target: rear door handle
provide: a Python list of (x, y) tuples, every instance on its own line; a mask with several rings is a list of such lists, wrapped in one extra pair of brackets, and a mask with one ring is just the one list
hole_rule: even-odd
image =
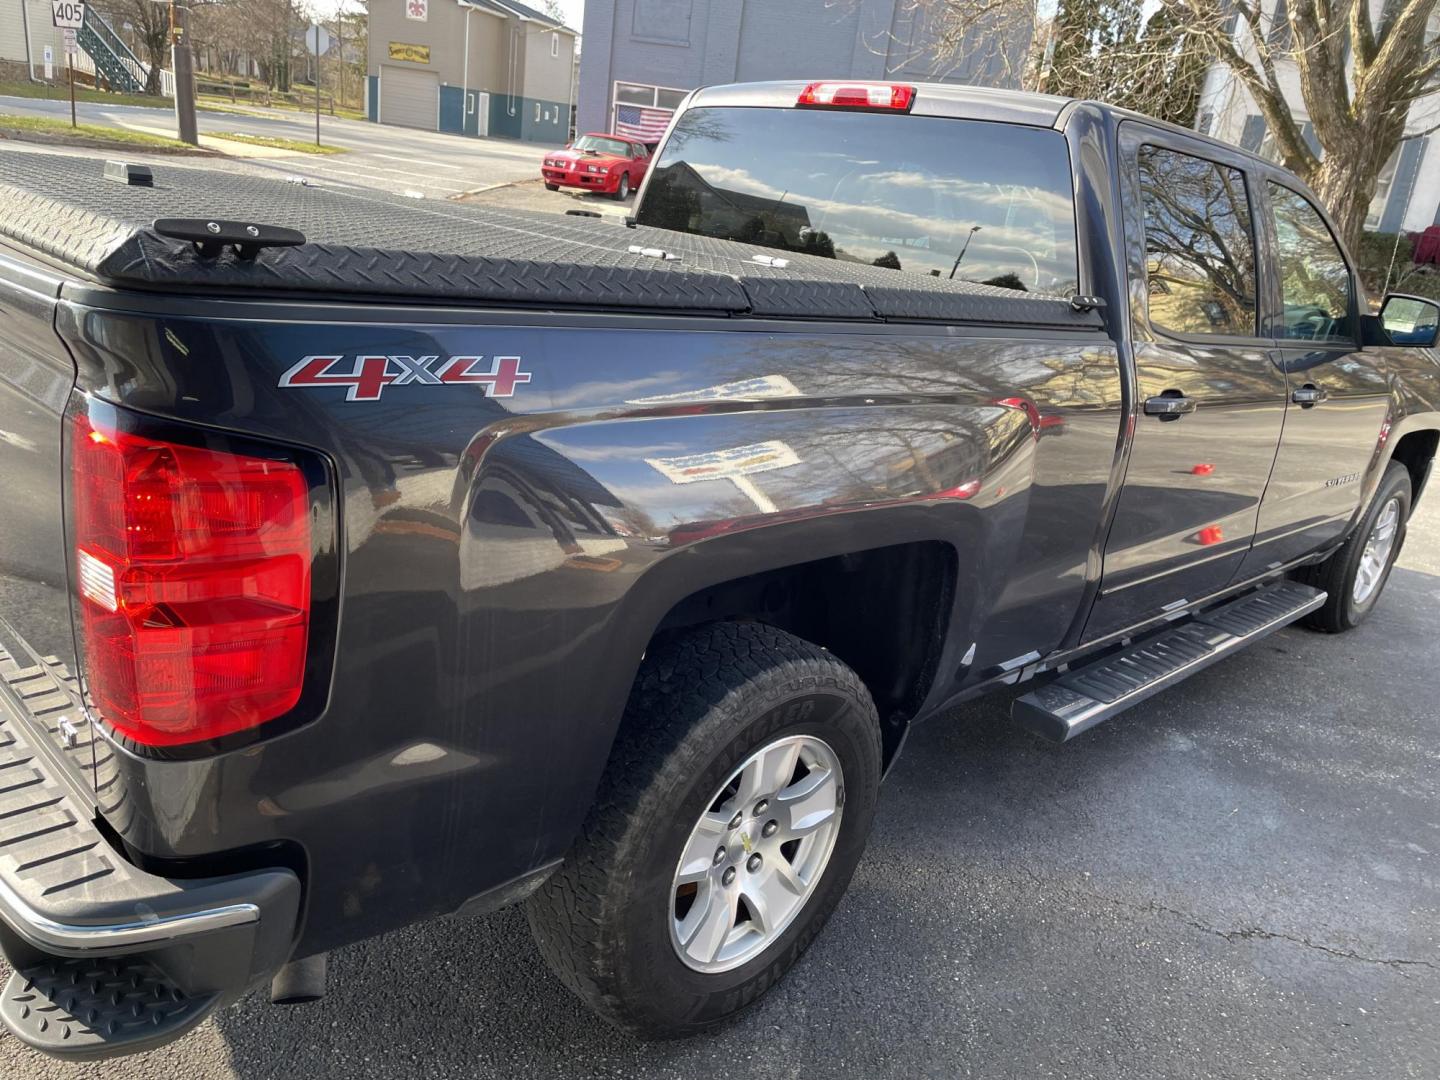
[(1291, 400), (1303, 408), (1310, 408), (1329, 399), (1328, 391), (1313, 384), (1307, 384), (1292, 391)]
[(1147, 399), (1144, 403), (1144, 411), (1146, 415), (1159, 417), (1162, 421), (1172, 421), (1194, 412), (1198, 403), (1177, 390), (1168, 390), (1161, 395)]

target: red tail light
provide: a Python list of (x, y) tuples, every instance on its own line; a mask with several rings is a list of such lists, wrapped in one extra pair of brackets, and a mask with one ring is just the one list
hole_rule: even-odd
[(908, 112), (914, 103), (916, 88), (910, 85), (871, 83), (814, 82), (807, 85), (796, 100), (798, 105), (822, 107), (884, 109)]
[(169, 746), (212, 739), (261, 724), (294, 708), (302, 690), (310, 615), (312, 554), (308, 484), (300, 468), (291, 462), (200, 448), (107, 428), (82, 414), (72, 418), (72, 484), (78, 591), (89, 694), (104, 719), (120, 733), (148, 746)]

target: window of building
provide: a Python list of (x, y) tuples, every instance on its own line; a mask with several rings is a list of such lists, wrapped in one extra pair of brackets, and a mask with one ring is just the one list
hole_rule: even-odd
[(1243, 174), (1239, 170), (1196, 157), (1148, 145), (1139, 151), (1139, 178), (1143, 205), (1149, 317), (1154, 326), (1183, 334), (1253, 336), (1256, 332), (1256, 300), (1253, 226)]
[(1352, 291), (1350, 272), (1339, 247), (1320, 214), (1308, 200), (1294, 191), (1271, 182), (1268, 186), (1273, 210), (1283, 313), (1281, 336), (1290, 339), (1353, 342), (1350, 318)]
[(617, 104), (631, 104), (645, 106), (653, 106), (655, 102), (656, 87), (630, 83), (616, 82), (614, 99)]
[(1252, 114), (1245, 118), (1239, 145), (1244, 149), (1253, 152), (1259, 152), (1266, 133), (1267, 125), (1262, 115)]
[(1266, 160), (1276, 163), (1281, 163), (1281, 154), (1272, 131), (1267, 126), (1257, 151), (1258, 155)]
[(1363, 228), (1370, 229), (1377, 229), (1384, 213), (1397, 172), (1400, 153), (1399, 147), (1388, 159), (1378, 175), (1374, 194), (1368, 208)]
[(884, 268), (900, 273), (978, 282), (1016, 290), (1066, 295), (1076, 289), (1077, 267), (1072, 181), (1066, 140), (1053, 130), (938, 117), (911, 116), (901, 121), (875, 113), (779, 108), (701, 108), (687, 109), (656, 159), (638, 214), (641, 224)]
[(690, 91), (617, 81), (614, 85), (614, 93), (610, 131), (649, 144), (657, 143), (662, 136), (674, 112)]
[(550, 53), (552, 58), (558, 58), (560, 55), (560, 35), (557, 33), (552, 33), (550, 43)]
[(692, 11), (692, 0), (634, 0), (632, 19), (632, 37), (639, 40), (666, 44), (689, 45), (689, 33)]

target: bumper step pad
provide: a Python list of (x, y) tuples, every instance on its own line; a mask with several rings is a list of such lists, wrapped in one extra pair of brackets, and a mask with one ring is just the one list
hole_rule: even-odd
[(219, 995), (187, 996), (154, 965), (138, 958), (55, 960), (13, 971), (0, 996), (0, 1019), (17, 1038), (43, 1052), (59, 1058), (82, 1060), (151, 1049), (179, 1038), (203, 1020), (218, 1003)]
[(1328, 594), (1297, 582), (1283, 581), (1231, 601), (1135, 645), (1074, 670), (1014, 701), (1011, 718), (1020, 726), (1050, 741), (1061, 742), (1119, 713), (1322, 606)]

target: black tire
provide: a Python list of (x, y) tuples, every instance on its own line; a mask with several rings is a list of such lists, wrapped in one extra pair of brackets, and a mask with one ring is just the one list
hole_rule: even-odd
[[(1323, 562), (1300, 572), (1300, 580), (1327, 591), (1329, 597), (1324, 605), (1305, 618), (1304, 625), (1328, 633), (1340, 633), (1355, 628), (1370, 615), (1382, 594), (1395, 561), (1403, 546), (1406, 528), (1412, 507), (1412, 485), (1408, 470), (1398, 462), (1391, 461), (1364, 516), (1344, 544)], [(1367, 545), (1380, 515), (1393, 499), (1399, 502), (1399, 518), (1395, 540), (1378, 584), (1363, 602), (1356, 602), (1354, 595), (1356, 580)]]
[[(756, 623), (716, 623), (686, 633), (651, 651), (642, 664), (594, 806), (564, 864), (525, 905), (537, 945), (557, 975), (595, 1012), (622, 1029), (650, 1038), (679, 1037), (712, 1029), (752, 1004), (787, 971), (813, 940), (841, 898), (863, 851), (874, 814), (881, 774), (880, 728), (874, 704), (858, 675), (828, 652), (784, 632)], [(672, 883), (680, 853), (694, 826), (732, 772), (760, 747), (785, 735), (819, 736), (833, 749), (841, 765), (843, 810), (831, 854), (808, 898), (788, 926), (755, 957), (728, 972), (702, 973), (682, 962), (671, 940)]]
[(544, 185), (547, 191), (556, 192), (560, 190), (560, 186), (546, 181)]
[(624, 201), (628, 196), (630, 192), (630, 182), (628, 173), (622, 175), (617, 187), (614, 197), (617, 201)]

